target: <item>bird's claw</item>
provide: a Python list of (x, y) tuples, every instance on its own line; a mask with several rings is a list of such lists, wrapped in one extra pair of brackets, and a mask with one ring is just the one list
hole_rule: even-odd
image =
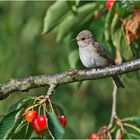
[(70, 68), (67, 73), (69, 73), (67, 74), (71, 76), (76, 74), (78, 70), (74, 69), (75, 68)]

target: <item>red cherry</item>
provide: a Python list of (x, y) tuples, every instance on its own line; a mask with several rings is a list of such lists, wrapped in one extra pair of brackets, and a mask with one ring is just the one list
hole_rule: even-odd
[(30, 110), (32, 111), (27, 111), (25, 117), (26, 121), (28, 122), (32, 122), (33, 120), (34, 119), (38, 117), (38, 112), (34, 111)]
[(119, 136), (118, 135), (117, 140), (122, 140), (121, 136)]
[(90, 140), (99, 140), (99, 138), (98, 134), (94, 133), (93, 132), (90, 136)]
[(61, 123), (63, 127), (65, 127), (67, 123), (67, 121), (64, 115), (59, 115), (58, 118)]
[(48, 131), (48, 125), (46, 116), (39, 116), (32, 121), (32, 126), (36, 133), (40, 135), (43, 134), (47, 129)]
[(110, 9), (113, 5), (115, 2), (115, 0), (107, 0), (106, 5), (106, 7), (109, 11)]
[(41, 129), (43, 129), (48, 128), (47, 121), (47, 120), (46, 116), (38, 116), (37, 121), (38, 124)]
[(32, 122), (32, 126), (34, 130), (35, 130), (37, 134), (40, 134), (41, 132), (41, 130), (37, 122), (37, 118), (35, 118)]

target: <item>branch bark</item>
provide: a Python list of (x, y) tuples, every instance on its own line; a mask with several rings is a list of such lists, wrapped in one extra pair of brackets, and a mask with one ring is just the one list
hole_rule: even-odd
[(27, 91), (33, 88), (40, 87), (53, 84), (57, 86), (58, 85), (60, 85), (68, 83), (81, 81), (86, 80), (93, 80), (108, 77), (113, 75), (124, 74), (130, 72), (135, 71), (140, 69), (140, 58), (132, 61), (117, 65), (109, 66), (105, 68), (88, 70), (77, 70), (73, 73), (69, 73), (68, 71), (63, 73), (53, 74), (49, 75), (31, 76), (27, 78), (21, 79), (12, 79), (7, 82), (0, 85), (0, 100), (7, 98), (11, 93), (18, 91)]

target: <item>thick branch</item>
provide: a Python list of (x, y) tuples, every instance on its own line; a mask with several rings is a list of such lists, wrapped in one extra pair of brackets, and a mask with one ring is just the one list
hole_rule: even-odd
[(76, 72), (72, 74), (71, 74), (68, 72), (61, 73), (57, 74), (47, 75), (35, 76), (31, 76), (27, 78), (21, 79), (12, 79), (9, 81), (0, 85), (0, 98), (1, 100), (4, 99), (9, 96), (9, 94), (14, 92), (17, 91), (27, 91), (30, 89), (37, 87), (41, 87), (52, 84), (57, 85), (65, 84), (68, 83), (81, 81), (86, 80), (91, 80), (103, 78), (108, 77), (114, 75), (127, 73), (133, 71), (140, 69), (140, 57), (139, 59), (125, 63), (117, 65), (111, 66), (104, 68), (100, 69), (84, 70), (79, 70)]

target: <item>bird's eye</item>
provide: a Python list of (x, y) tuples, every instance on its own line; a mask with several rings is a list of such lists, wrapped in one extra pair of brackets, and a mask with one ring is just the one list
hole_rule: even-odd
[(85, 40), (84, 36), (83, 38), (82, 36), (81, 40)]

